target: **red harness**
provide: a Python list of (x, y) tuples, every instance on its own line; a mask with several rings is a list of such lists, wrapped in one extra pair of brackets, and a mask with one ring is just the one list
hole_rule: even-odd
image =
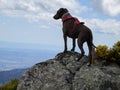
[(71, 30), (71, 34), (72, 33), (74, 32), (77, 25), (81, 23), (80, 22), (77, 18), (73, 17), (69, 14), (69, 15), (66, 16), (62, 18), (62, 22), (64, 22), (69, 19), (75, 19), (73, 27)]

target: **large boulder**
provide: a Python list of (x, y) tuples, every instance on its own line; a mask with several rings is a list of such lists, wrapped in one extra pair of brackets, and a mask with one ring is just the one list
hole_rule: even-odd
[(44, 62), (39, 63), (30, 68), (29, 70), (25, 72), (20, 80), (18, 85), (17, 90), (120, 90), (120, 68), (118, 65), (114, 64), (108, 64), (110, 65), (103, 64), (106, 62), (100, 62), (96, 64), (92, 64), (92, 65), (90, 68), (88, 65), (88, 58), (89, 57), (85, 56), (79, 61), (77, 61), (78, 57), (79, 57), (79, 53), (73, 52), (68, 52), (66, 53), (61, 53), (57, 55), (56, 56), (54, 59), (51, 59)]

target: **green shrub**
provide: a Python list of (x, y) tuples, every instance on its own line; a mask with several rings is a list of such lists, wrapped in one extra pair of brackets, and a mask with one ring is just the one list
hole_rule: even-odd
[(0, 86), (0, 90), (16, 90), (17, 88), (18, 83), (18, 79), (14, 79), (4, 85)]
[(118, 42), (114, 44), (113, 48), (111, 48), (110, 53), (111, 60), (116, 61), (120, 61), (120, 41), (118, 41)]
[(99, 58), (105, 60), (111, 61), (115, 61), (120, 63), (120, 41), (119, 41), (115, 43), (112, 48), (109, 49), (106, 45), (101, 46), (103, 45), (99, 45), (96, 49), (96, 53)]
[(96, 49), (96, 53), (100, 59), (107, 60), (110, 54), (110, 51), (106, 45), (101, 46), (103, 45), (99, 45)]

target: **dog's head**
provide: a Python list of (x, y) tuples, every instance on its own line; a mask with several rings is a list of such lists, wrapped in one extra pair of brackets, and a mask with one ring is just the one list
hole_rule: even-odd
[(60, 8), (54, 16), (53, 18), (57, 20), (58, 19), (62, 18), (62, 16), (66, 13), (68, 13), (68, 10), (65, 8)]

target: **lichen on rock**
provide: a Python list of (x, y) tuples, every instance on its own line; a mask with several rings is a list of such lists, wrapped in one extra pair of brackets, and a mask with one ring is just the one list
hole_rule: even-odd
[(48, 60), (44, 62), (39, 63), (30, 68), (29, 70), (25, 72), (20, 80), (18, 85), (17, 90), (120, 90), (120, 68), (119, 66), (115, 64), (111, 64), (107, 66), (103, 66), (101, 61), (101, 63), (97, 64), (92, 64), (91, 68), (87, 66), (88, 61), (88, 57), (86, 56), (85, 56), (78, 61), (77, 60), (79, 56), (79, 53), (73, 52), (68, 52), (66, 53), (60, 53), (55, 56), (55, 58)]

